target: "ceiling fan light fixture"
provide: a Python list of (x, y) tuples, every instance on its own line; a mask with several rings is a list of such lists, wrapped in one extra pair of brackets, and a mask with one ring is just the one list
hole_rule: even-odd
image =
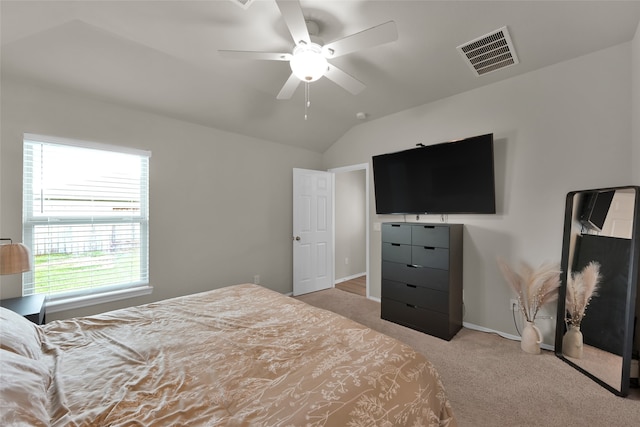
[(317, 80), (324, 75), (328, 68), (328, 63), (326, 59), (322, 54), (321, 46), (315, 43), (311, 43), (309, 44), (300, 44), (295, 47), (293, 51), (293, 55), (290, 61), (290, 66), (294, 75), (302, 81), (305, 82), (312, 82)]

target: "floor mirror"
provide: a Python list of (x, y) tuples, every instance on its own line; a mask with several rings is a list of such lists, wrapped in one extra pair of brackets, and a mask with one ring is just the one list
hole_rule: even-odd
[[(638, 347), (637, 318), (637, 285), (640, 233), (638, 225), (639, 200), (638, 193), (640, 187), (627, 186), (569, 192), (566, 199), (562, 256), (561, 261), (561, 286), (559, 292), (555, 348), (556, 355), (607, 389), (620, 396), (625, 396), (629, 394), (632, 354)], [(595, 281), (595, 291), (590, 292)]]

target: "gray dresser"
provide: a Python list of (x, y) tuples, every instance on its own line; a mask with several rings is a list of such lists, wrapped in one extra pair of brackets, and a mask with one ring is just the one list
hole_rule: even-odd
[(383, 223), (382, 228), (382, 261), (381, 314), (382, 318), (449, 341), (462, 327), (463, 304), (462, 297), (462, 224), (392, 223)]

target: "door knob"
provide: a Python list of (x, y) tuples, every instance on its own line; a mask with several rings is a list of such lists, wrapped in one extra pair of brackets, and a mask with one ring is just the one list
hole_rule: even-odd
[(302, 240), (301, 239), (300, 236), (295, 236), (295, 240), (298, 241)]

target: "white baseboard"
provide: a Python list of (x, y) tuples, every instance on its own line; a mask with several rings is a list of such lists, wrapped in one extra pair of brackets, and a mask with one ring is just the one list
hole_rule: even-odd
[[(516, 341), (521, 341), (521, 337), (503, 332), (484, 327), (467, 322), (463, 322), (463, 326), (469, 329), (475, 330), (483, 332), (494, 333), (504, 338)], [(543, 349), (553, 351), (555, 350), (555, 346), (544, 343), (541, 343), (540, 347)]]
[[(516, 341), (521, 341), (521, 337), (481, 326), (466, 322), (463, 322), (463, 326), (469, 329), (483, 332), (492, 333), (496, 334), (504, 338)], [(555, 347), (551, 345), (545, 343), (541, 343), (541, 348), (546, 350), (553, 351), (555, 350)], [(381, 299), (373, 296), (369, 296), (366, 298), (381, 304)], [(342, 281), (351, 280), (350, 278), (348, 279), (341, 279), (340, 281), (336, 281), (336, 283), (341, 283)], [(351, 278), (359, 277), (362, 275), (357, 275)], [(288, 293), (287, 295), (292, 296), (292, 293)]]
[(366, 272), (362, 272), (362, 273), (355, 274), (347, 277), (345, 277), (338, 279), (335, 280), (334, 285), (337, 284), (347, 281), (355, 279), (366, 275)]

